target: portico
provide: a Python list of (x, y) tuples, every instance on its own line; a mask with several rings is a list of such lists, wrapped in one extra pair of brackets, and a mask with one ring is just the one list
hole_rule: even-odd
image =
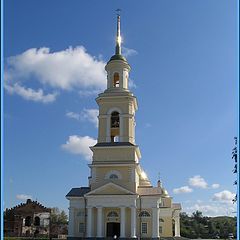
[[(95, 195), (94, 197), (89, 194), (87, 197), (88, 203), (87, 210), (88, 208), (87, 221), (88, 222), (87, 235), (89, 237), (93, 237), (102, 238), (107, 236), (109, 232), (112, 232), (109, 228), (117, 225), (108, 223), (114, 223), (119, 224), (120, 232), (113, 232), (118, 237), (122, 238), (126, 238), (126, 236), (133, 238), (136, 238), (136, 196), (132, 196), (127, 198), (119, 195), (118, 196), (114, 195), (106, 196)], [(92, 218), (93, 212), (97, 213), (94, 216), (95, 220)], [(93, 224), (95, 221), (97, 224)], [(130, 233), (129, 230), (129, 225), (130, 227)], [(130, 216), (130, 221), (128, 220)]]

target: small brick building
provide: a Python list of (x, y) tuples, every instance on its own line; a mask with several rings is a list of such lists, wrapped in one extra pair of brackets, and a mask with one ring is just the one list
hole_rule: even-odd
[(28, 199), (26, 203), (22, 203), (10, 209), (6, 209), (4, 216), (4, 236), (12, 236), (17, 237), (24, 236), (28, 237), (35, 236), (49, 236), (50, 230), (50, 217), (51, 209), (46, 207), (42, 206), (39, 202)]

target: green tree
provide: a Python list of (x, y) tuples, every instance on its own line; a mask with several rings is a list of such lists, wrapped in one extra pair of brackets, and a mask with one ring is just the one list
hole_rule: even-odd
[[(237, 157), (238, 159), (237, 144), (237, 137), (234, 137), (235, 143), (234, 148), (232, 150), (232, 158), (234, 161), (235, 162), (233, 172), (235, 174), (237, 174), (237, 159), (238, 161)], [(237, 201), (237, 194), (236, 194), (233, 200), (233, 203), (236, 203)], [(237, 180), (235, 180), (234, 183), (234, 185), (237, 185)]]
[(55, 207), (51, 209), (51, 223), (54, 224), (67, 224), (68, 220), (67, 214), (62, 210), (61, 212), (59, 209), (60, 208)]

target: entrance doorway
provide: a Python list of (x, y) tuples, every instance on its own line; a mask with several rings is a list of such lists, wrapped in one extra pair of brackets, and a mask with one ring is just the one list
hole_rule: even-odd
[(114, 222), (108, 222), (107, 225), (107, 237), (114, 237), (116, 235), (118, 238), (120, 235), (120, 223)]

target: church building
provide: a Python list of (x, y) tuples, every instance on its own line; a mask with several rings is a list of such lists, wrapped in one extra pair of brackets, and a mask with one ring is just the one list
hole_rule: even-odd
[(89, 186), (76, 188), (72, 188), (66, 197), (69, 201), (69, 221), (68, 240), (81, 239), (136, 239), (158, 239), (168, 237), (180, 237), (180, 225), (179, 214), (181, 210), (181, 205), (177, 203), (173, 203), (168, 193), (159, 180), (155, 186), (152, 185), (140, 164), (141, 155), (139, 147), (135, 142), (135, 113), (138, 108), (137, 99), (129, 89), (129, 73), (131, 69), (126, 59), (121, 53), (120, 14), (117, 17), (117, 31), (115, 53), (110, 59), (105, 67), (107, 74), (107, 87), (105, 91), (99, 94), (96, 100), (99, 107), (98, 126), (98, 137), (96, 145), (89, 147), (93, 153), (92, 161), (89, 165), (91, 173), (89, 177)]

